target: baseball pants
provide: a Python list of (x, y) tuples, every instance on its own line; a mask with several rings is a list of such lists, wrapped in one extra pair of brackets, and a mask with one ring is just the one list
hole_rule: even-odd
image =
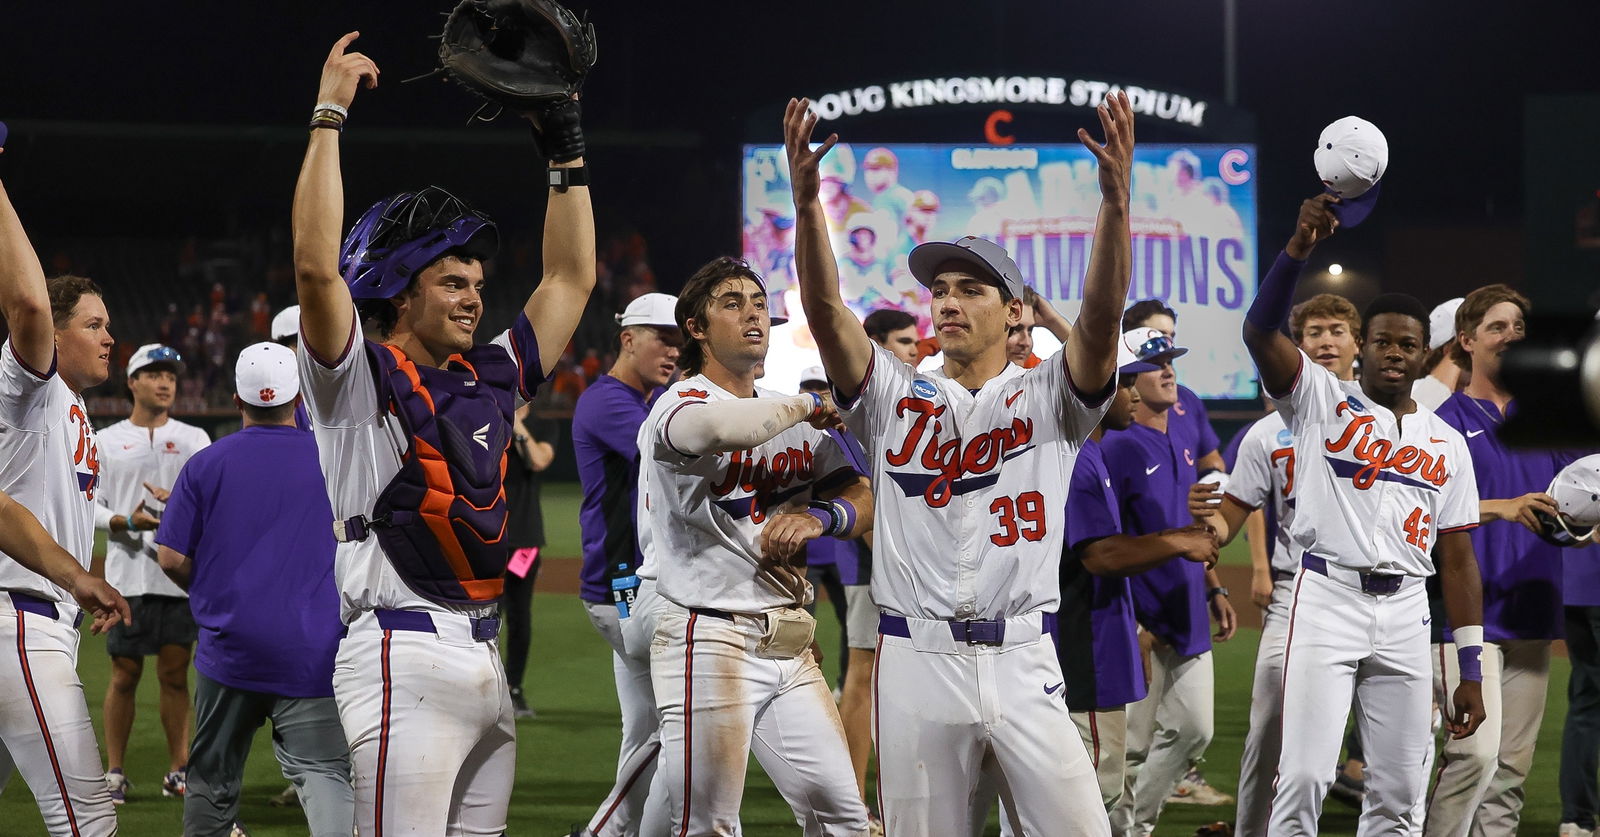
[(812, 655), (806, 652), (790, 660), (760, 657), (755, 649), (765, 630), (765, 617), (736, 615), (731, 618), (694, 612), (668, 602), (662, 608), (650, 650), (652, 679), (661, 715), (662, 772), (666, 776), (673, 836), (739, 835), (739, 810), (751, 747), (808, 835), (866, 835), (869, 814), (857, 791), (842, 728), (830, 690)]
[(670, 832), (665, 776), (657, 770), (660, 752), (659, 719), (650, 673), (649, 648), (663, 599), (655, 593), (655, 581), (642, 579), (628, 618), (620, 620), (618, 608), (612, 603), (585, 603), (592, 625), (613, 648), (613, 671), (622, 720), (622, 737), (615, 783), (586, 827), (596, 837), (666, 837)]
[[(1523, 786), (1531, 766), (1538, 732), (1543, 717), (1548, 684), (1551, 643), (1545, 639), (1485, 642), (1483, 654), (1483, 689), (1486, 719), (1476, 734), (1461, 740), (1446, 739), (1437, 764), (1437, 779), (1428, 803), (1424, 834), (1428, 837), (1509, 837), (1516, 834), (1525, 797)], [(1460, 682), (1455, 644), (1437, 645), (1433, 658), (1436, 698), (1442, 708), (1454, 705), (1449, 699)]]
[[(1126, 707), (1070, 713), (1072, 719), (1094, 766), (1104, 808), (1108, 812), (1114, 808), (1123, 794), (1126, 741)], [(989, 801), (996, 797), (998, 790), (988, 774), (982, 774), (979, 779), (978, 804), (974, 806), (972, 834), (976, 837), (981, 837), (987, 825)], [(1002, 802), (1000, 818), (1001, 837), (1013, 837), (1017, 834), (1008, 810)]]
[(906, 618), (911, 637), (880, 634), (874, 678), (874, 740), (877, 747), (879, 809), (887, 833), (896, 837), (925, 837), (951, 834), (952, 824), (971, 824), (977, 805), (987, 805), (988, 797), (979, 798), (980, 782), (998, 792), (1013, 833), (1031, 835), (1110, 835), (1093, 766), (1058, 688), (1063, 679), (1053, 643), (1041, 640), (1039, 613), (1006, 621), (1003, 645), (969, 644), (955, 640), (948, 622)]
[(1235, 828), (1235, 837), (1265, 837), (1280, 754), (1280, 735), (1283, 665), (1290, 605), (1293, 596), (1294, 578), (1292, 573), (1274, 571), (1275, 579), (1269, 604), (1263, 615), (1263, 624), (1256, 659), (1247, 734), (1243, 746), (1238, 787)]
[(467, 616), (421, 611), (430, 617), (435, 631), (383, 628), (375, 611), (364, 611), (351, 623), (336, 655), (333, 686), (353, 766), (357, 828), (363, 837), (391, 837), (404, 834), (457, 837), (498, 837), (504, 830), (515, 765), (516, 729), (506, 676), (495, 642), (475, 640)]
[(1209, 650), (1196, 655), (1182, 655), (1165, 643), (1158, 642), (1151, 654), (1152, 675), (1147, 697), (1127, 707), (1127, 760), (1123, 795), (1111, 818), (1115, 833), (1137, 837), (1151, 834), (1167, 800), (1192, 765), (1200, 761), (1213, 736), (1214, 684), (1213, 656)]
[(229, 837), (237, 818), (245, 765), (256, 730), (268, 719), (272, 720), (274, 751), (285, 778), (294, 786), (308, 821), (311, 837), (348, 837), (352, 832), (355, 813), (348, 751), (333, 698), (292, 698), (229, 687), (196, 671), (195, 702), (195, 734), (191, 748), (187, 787), (183, 802), (184, 837)]
[(33, 793), (48, 834), (95, 837), (117, 834), (117, 823), (83, 689), (76, 671), (79, 635), (74, 623), (80, 610), (74, 605), (53, 605), (56, 617), (17, 609), (10, 594), (0, 590), (0, 739), (15, 761), (16, 768)]
[(1366, 799), (1358, 821), (1358, 836), (1409, 835), (1420, 829), (1416, 812), (1425, 788), (1431, 736), (1431, 669), (1429, 661), (1429, 611), (1423, 578), (1406, 577), (1395, 594), (1363, 593), (1357, 573), (1328, 564), (1331, 577), (1304, 569), (1299, 572), (1291, 605), (1284, 665), (1281, 751), (1269, 832), (1275, 837), (1317, 834), (1318, 820), (1337, 763), (1346, 720), (1355, 701), (1356, 722), (1366, 757)]
[(1572, 822), (1589, 831), (1595, 828), (1600, 807), (1600, 791), (1597, 787), (1597, 775), (1600, 771), (1600, 606), (1571, 606), (1566, 608), (1566, 639), (1571, 667), (1568, 689), (1568, 710), (1564, 726), (1559, 777), (1562, 807), (1562, 822)]

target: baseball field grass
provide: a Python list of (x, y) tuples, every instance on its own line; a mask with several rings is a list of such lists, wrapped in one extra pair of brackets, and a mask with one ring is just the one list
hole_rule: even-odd
[[(556, 837), (587, 820), (612, 783), (619, 733), (608, 648), (590, 626), (579, 600), (572, 594), (539, 592), (533, 604), (534, 647), (525, 688), (538, 717), (518, 723), (519, 751), (508, 833), (513, 837)], [(127, 803), (118, 809), (123, 837), (177, 837), (181, 832), (181, 801), (160, 796), (160, 778), (166, 767), (165, 746), (158, 720), (154, 677), (141, 684), (137, 718), (127, 760), (127, 775), (134, 785)], [(1216, 649), (1216, 734), (1202, 771), (1214, 786), (1231, 794), (1235, 788), (1239, 755), (1246, 728), (1254, 656), (1260, 631), (1247, 628)], [(1555, 836), (1559, 821), (1557, 774), (1568, 667), (1564, 656), (1553, 660), (1547, 709), (1529, 782), (1521, 834)], [(300, 809), (269, 807), (268, 800), (286, 787), (272, 754), (269, 728), (258, 733), (248, 766), (240, 818), (254, 837), (284, 837), (308, 833)], [(752, 761), (743, 810), (744, 833), (752, 837), (798, 834), (789, 809)], [(546, 486), (544, 508), (551, 541), (545, 552), (552, 556), (577, 556), (577, 486), (557, 484)], [(13, 837), (45, 834), (26, 784), (14, 776), (0, 796), (0, 836)], [(97, 729), (110, 668), (102, 638), (85, 635), (80, 652), (80, 672)], [(1233, 818), (1230, 808), (1172, 805), (1164, 812), (1155, 834), (1188, 837), (1200, 825)], [(1322, 821), (1324, 834), (1355, 834), (1355, 810), (1330, 800)], [(837, 649), (838, 625), (824, 608), (819, 615), (819, 641), (824, 650)], [(1248, 562), (1238, 545), (1229, 548), (1225, 562)], [(541, 575), (555, 576), (567, 558), (556, 557)], [(836, 674), (836, 653), (823, 661), (831, 682)]]

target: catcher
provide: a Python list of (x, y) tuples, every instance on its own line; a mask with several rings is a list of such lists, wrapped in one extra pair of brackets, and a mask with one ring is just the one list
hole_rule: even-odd
[(594, 232), (577, 93), (593, 59), (593, 32), (552, 2), (468, 0), (451, 14), (440, 50), (445, 72), (485, 99), (520, 113), (532, 123), (536, 148), (550, 163), (542, 279), (510, 329), (483, 345), (472, 337), (483, 314), (484, 263), (497, 250), (498, 232), (492, 220), (434, 186), (380, 200), (361, 217), (340, 247), (344, 203), (339, 142), (357, 86), (377, 87), (380, 70), (368, 56), (346, 51), (358, 32), (340, 38), (326, 60), (293, 206), (294, 265), (301, 313), (299, 375), (333, 509), (336, 547), (334, 580), (347, 633), (336, 652), (332, 689), (351, 754), (357, 828), (362, 835), (501, 835), (505, 830), (516, 753), (513, 707), (496, 643), (500, 626), (495, 611), (509, 554), (502, 538), (508, 516), (501, 482), (515, 408), (532, 396), (572, 336), (596, 279)]

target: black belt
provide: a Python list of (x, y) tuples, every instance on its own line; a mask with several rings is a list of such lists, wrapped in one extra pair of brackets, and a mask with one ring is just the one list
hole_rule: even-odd
[[(1385, 595), (1398, 592), (1407, 576), (1399, 574), (1384, 574), (1353, 571), (1359, 576), (1362, 592)], [(1303, 556), (1302, 565), (1305, 569), (1329, 577), (1326, 559), (1308, 553)]]
[(1273, 569), (1271, 572), (1271, 577), (1273, 581), (1281, 581), (1292, 580), (1296, 574), (1291, 571)]

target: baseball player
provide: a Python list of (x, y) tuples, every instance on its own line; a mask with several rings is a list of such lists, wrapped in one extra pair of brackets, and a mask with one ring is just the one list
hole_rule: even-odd
[[(1552, 451), (1510, 450), (1498, 438), (1498, 425), (1518, 407), (1502, 381), (1501, 354), (1523, 336), (1528, 299), (1504, 284), (1475, 289), (1458, 307), (1451, 333), (1458, 336), (1451, 346), (1456, 362), (1470, 377), (1463, 390), (1450, 395), (1437, 412), (1439, 418), (1463, 434), (1476, 472), (1481, 526), (1470, 533), (1483, 581), (1484, 651), (1482, 656), (1485, 726), (1471, 738), (1447, 741), (1440, 755), (1437, 777), (1428, 804), (1424, 835), (1507, 837), (1516, 833), (1524, 799), (1522, 786), (1531, 765), (1546, 701), (1552, 640), (1563, 636), (1562, 594), (1563, 550), (1539, 537), (1539, 514), (1556, 514), (1556, 503), (1544, 490), (1573, 456)], [(1446, 625), (1445, 641), (1433, 658), (1436, 693), (1446, 695), (1459, 683), (1459, 669), (1453, 664), (1455, 645)]]
[(1359, 830), (1362, 834), (1408, 834), (1418, 827), (1415, 803), (1422, 797), (1431, 733), (1429, 614), (1423, 579), (1434, 573), (1436, 554), (1451, 624), (1455, 625), (1462, 676), (1449, 707), (1447, 729), (1458, 739), (1472, 734), (1483, 721), (1481, 584), (1468, 531), (1478, 525), (1476, 481), (1462, 435), (1411, 399), (1411, 384), (1420, 374), (1428, 339), (1427, 311), (1412, 297), (1381, 295), (1366, 310), (1359, 382), (1344, 382), (1306, 357), (1279, 329), (1287, 318), (1298, 274), (1317, 243), (1335, 230), (1337, 198), (1329, 192), (1303, 202), (1294, 234), (1265, 277), (1243, 327), (1245, 343), (1294, 440), (1296, 513), (1290, 528), (1293, 544), (1303, 551), (1288, 618), (1283, 684), (1282, 749), (1268, 831), (1275, 835), (1314, 834), (1339, 747), (1352, 696), (1367, 762), (1366, 793)]
[[(1193, 424), (1198, 437), (1198, 448), (1195, 454), (1197, 471), (1202, 474), (1226, 469), (1219, 450), (1219, 440), (1211, 423), (1203, 401), (1189, 388), (1181, 384), (1176, 384), (1177, 401), (1171, 408), (1171, 419), (1177, 422)], [(1147, 299), (1134, 304), (1124, 312), (1123, 321), (1125, 330), (1140, 327), (1152, 328), (1176, 344), (1176, 312), (1157, 299)], [(1151, 409), (1151, 404), (1147, 403), (1140, 409)]]
[(587, 825), (587, 833), (601, 837), (667, 834), (667, 793), (664, 785), (654, 784), (660, 750), (658, 717), (647, 654), (630, 655), (624, 641), (623, 625), (633, 620), (642, 597), (654, 601), (654, 582), (643, 582), (637, 574), (644, 558), (640, 545), (638, 494), (640, 455), (637, 439), (639, 428), (666, 384), (674, 377), (683, 337), (674, 317), (675, 296), (651, 292), (634, 299), (616, 319), (621, 328), (617, 362), (577, 399), (572, 421), (573, 444), (583, 495), (579, 518), (583, 549), (580, 595), (594, 627), (613, 649), (612, 666), (622, 719), (622, 737), (615, 784)]
[(112, 658), (112, 671), (103, 706), (109, 782), (114, 804), (124, 803), (130, 784), (124, 774), (124, 760), (135, 712), (135, 696), (147, 655), (156, 657), (160, 688), (160, 714), (171, 762), (161, 784), (163, 796), (174, 797), (184, 794), (188, 756), (189, 699), (188, 674), (190, 655), (197, 632), (185, 591), (160, 572), (153, 535), (160, 509), (180, 470), (192, 455), (211, 443), (205, 430), (169, 417), (184, 364), (176, 349), (153, 343), (137, 349), (127, 364), (127, 383), (134, 403), (130, 417), (99, 432), (102, 471), (95, 512), (97, 528), (107, 531), (105, 570), (107, 580), (127, 597), (134, 616), (132, 624), (111, 628), (105, 645)]
[(738, 834), (747, 756), (753, 740), (770, 749), (787, 769), (771, 775), (807, 835), (862, 835), (868, 831), (868, 816), (849, 768), (848, 752), (834, 700), (812, 652), (814, 620), (803, 608), (813, 597), (798, 565), (799, 550), (815, 537), (856, 538), (871, 524), (872, 495), (865, 478), (852, 467), (839, 443), (823, 430), (839, 423), (829, 398), (812, 392), (788, 397), (755, 386), (757, 367), (765, 361), (770, 323), (763, 284), (744, 262), (721, 257), (702, 268), (684, 284), (674, 314), (687, 339), (679, 360), (686, 376), (657, 399), (639, 432), (642, 490), (646, 491), (658, 593), (664, 599), (650, 653), (652, 680), (661, 717), (661, 770), (667, 775), (673, 836)]
[[(276, 314), (271, 322), (270, 331), (272, 341), (299, 352), (300, 305), (291, 305)], [(295, 415), (296, 426), (303, 431), (311, 432), (310, 419), (303, 400), (297, 404)]]
[[(5, 190), (0, 182), (0, 309), (11, 335), (0, 349), (0, 489), (38, 518), (47, 533), (86, 569), (92, 560), (96, 492), (100, 489), (97, 439), (81, 392), (107, 380), (112, 346), (108, 315), (97, 284), (77, 275), (47, 280)], [(116, 594), (109, 585), (91, 588), (58, 567), (43, 575), (44, 556), (8, 552), (0, 561), (0, 649), (0, 728), (0, 739), (34, 795), (50, 835), (103, 835), (116, 833), (115, 813), (76, 666), (82, 600), (74, 594), (91, 591), (104, 603)]]
[(874, 688), (879, 810), (890, 835), (927, 835), (970, 823), (979, 775), (988, 774), (998, 787), (1014, 829), (1021, 833), (1109, 834), (1093, 767), (1056, 688), (1063, 680), (1055, 649), (1043, 638), (1043, 616), (1059, 606), (1058, 575), (1068, 483), (1073, 459), (1113, 396), (1121, 302), (1126, 296), (1131, 260), (1128, 207), (1134, 119), (1126, 98), (1118, 95), (1097, 111), (1107, 139), (1103, 146), (1080, 129), (1078, 137), (1098, 159), (1102, 196), (1081, 315), (1069, 346), (1029, 371), (1008, 362), (1005, 343), (1009, 328), (1020, 322), (1024, 286), (1017, 266), (1000, 246), (976, 237), (920, 245), (909, 260), (912, 274), (932, 292), (932, 314), (945, 356), (943, 369), (920, 373), (868, 339), (842, 299), (818, 193), (818, 163), (838, 140), (832, 135), (814, 152), (808, 144), (817, 118), (805, 100), (790, 100), (784, 121), (797, 214), (797, 261), (806, 316), (852, 431), (869, 445), (875, 484), (879, 487), (872, 594), (881, 611)]
[[(1217, 508), (1222, 521), (1211, 520), (1225, 544), (1245, 528), (1245, 517), (1264, 511), (1267, 522), (1259, 543), (1251, 542), (1252, 559), (1259, 548), (1262, 555), (1266, 590), (1258, 592), (1253, 581), (1252, 597), (1265, 598), (1262, 632), (1258, 646), (1250, 706), (1250, 719), (1241, 759), (1235, 827), (1237, 837), (1265, 837), (1281, 746), (1279, 731), (1281, 721), (1284, 648), (1289, 610), (1301, 556), (1290, 537), (1294, 514), (1294, 438), (1280, 413), (1275, 410), (1245, 428), (1227, 482), (1224, 502)], [(1331, 294), (1320, 294), (1292, 308), (1289, 319), (1290, 333), (1298, 348), (1316, 364), (1331, 371), (1339, 381), (1351, 381), (1361, 336), (1360, 314), (1346, 298)]]
[(187, 592), (201, 631), (196, 653), (195, 734), (183, 816), (186, 837), (222, 837), (242, 831), (236, 824), (245, 765), (256, 730), (270, 718), (274, 749), (285, 775), (302, 798), (310, 832), (317, 837), (350, 836), (354, 817), (349, 755), (333, 694), (334, 657), (342, 630), (335, 587), (332, 518), (313, 438), (293, 426), (300, 383), (293, 351), (274, 343), (258, 343), (241, 351), (235, 367), (235, 399), (244, 427), (192, 458), (177, 477), (156, 539), (161, 568)]
[[(301, 315), (299, 368), (336, 522), (335, 578), (348, 634), (339, 645), (333, 688), (352, 756), (358, 830), (373, 837), (394, 833), (496, 835), (504, 831), (515, 757), (515, 723), (505, 674), (495, 643), (500, 625), (494, 615), (509, 555), (500, 538), (506, 522), (501, 474), (512, 437), (512, 412), (538, 388), (570, 339), (595, 281), (594, 234), (576, 100), (529, 117), (551, 159), (542, 280), (508, 329), (486, 345), (472, 339), (483, 311), (483, 261), (495, 253), (499, 234), (491, 221), (437, 187), (384, 199), (365, 212), (340, 248), (342, 200), (338, 119), (316, 118), (293, 204), (296, 277)], [(345, 53), (357, 32), (336, 42), (323, 68), (317, 114), (341, 114), (361, 84), (376, 87), (379, 68), (361, 53)], [(385, 337), (383, 343), (362, 339), (363, 321)]]
[(1430, 331), (1429, 354), (1424, 363), (1425, 375), (1417, 380), (1413, 386), (1413, 400), (1435, 411), (1454, 393), (1466, 383), (1467, 373), (1456, 362), (1452, 348), (1456, 341), (1455, 316), (1465, 298), (1455, 297), (1432, 308), (1429, 318)]
[[(1209, 745), (1213, 730), (1214, 673), (1209, 624), (1215, 618), (1218, 642), (1232, 638), (1237, 617), (1215, 571), (1191, 561), (1174, 560), (1165, 561), (1129, 578), (1136, 618), (1155, 641), (1150, 655), (1151, 681), (1148, 696), (1129, 707), (1127, 722), (1127, 785), (1111, 821), (1120, 834), (1149, 835), (1165, 804)], [(1197, 452), (1211, 443), (1201, 435), (1201, 423), (1177, 415), (1178, 395), (1172, 361), (1188, 352), (1155, 329), (1140, 327), (1124, 333), (1122, 340), (1139, 359), (1156, 367), (1135, 377), (1140, 399), (1134, 410), (1135, 422), (1129, 429), (1104, 440), (1104, 461), (1112, 479), (1123, 533), (1137, 536), (1193, 525), (1188, 488), (1197, 481)]]

